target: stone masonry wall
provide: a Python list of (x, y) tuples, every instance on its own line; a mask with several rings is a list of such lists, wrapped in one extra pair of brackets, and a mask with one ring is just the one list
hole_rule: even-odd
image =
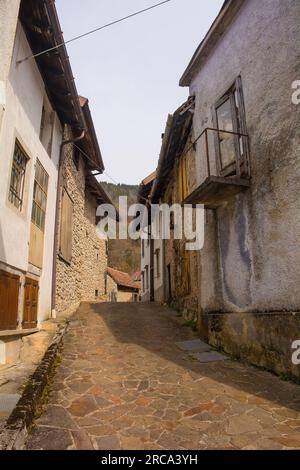
[(85, 228), (83, 236), (83, 250), (84, 254), (83, 263), (82, 290), (82, 295), (85, 301), (92, 302), (106, 299), (105, 294), (105, 279), (107, 267), (107, 262), (106, 241), (98, 238), (96, 231), (95, 218), (97, 206), (97, 202), (93, 196), (86, 192), (85, 205)]
[[(64, 147), (63, 154), (63, 187), (67, 191), (73, 202), (73, 224), (72, 247), (72, 257), (70, 265), (58, 255), (57, 257), (56, 308), (57, 314), (68, 314), (75, 310), (82, 301), (98, 301), (103, 300), (104, 290), (104, 277), (107, 267), (107, 258), (105, 246), (105, 241), (96, 238), (95, 216), (92, 220), (91, 212), (96, 208), (96, 203), (89, 195), (86, 200), (85, 173), (85, 163), (81, 157), (76, 168), (73, 157), (73, 145), (69, 144)], [(65, 131), (64, 139), (68, 139), (72, 137), (68, 127)], [(59, 214), (61, 214), (61, 205), (59, 209)], [(96, 290), (98, 290), (98, 296), (96, 296)]]

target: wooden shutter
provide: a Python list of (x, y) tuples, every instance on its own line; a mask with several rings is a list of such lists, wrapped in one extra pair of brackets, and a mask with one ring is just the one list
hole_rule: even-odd
[(20, 280), (20, 276), (13, 275), (4, 271), (0, 271), (0, 330), (14, 330), (17, 328), (18, 320), (18, 304), (19, 300)]
[(183, 201), (187, 196), (187, 165), (186, 156), (179, 160), (178, 167), (179, 188), (179, 190), (180, 200)]
[(36, 328), (37, 324), (38, 301), (39, 287), (38, 282), (30, 278), (26, 278), (24, 294), (24, 304), (23, 321), (22, 323), (23, 329), (27, 329)]
[(71, 263), (72, 255), (72, 244), (73, 222), (73, 203), (71, 199), (66, 190), (63, 190), (62, 199), (61, 213), (60, 236), (60, 245), (59, 254), (66, 262)]

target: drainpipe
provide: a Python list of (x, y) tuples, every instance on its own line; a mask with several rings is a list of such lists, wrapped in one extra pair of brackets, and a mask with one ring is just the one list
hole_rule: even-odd
[(81, 135), (76, 138), (63, 141), (60, 146), (59, 163), (57, 189), (56, 205), (55, 220), (54, 243), (53, 248), (53, 258), (52, 281), (52, 288), (51, 311), (51, 318), (56, 318), (56, 275), (57, 271), (56, 266), (57, 260), (59, 233), (59, 211), (61, 199), (62, 191), (61, 192), (63, 181), (63, 150), (66, 145), (70, 144), (74, 144), (82, 140), (85, 136), (86, 131), (82, 131)]

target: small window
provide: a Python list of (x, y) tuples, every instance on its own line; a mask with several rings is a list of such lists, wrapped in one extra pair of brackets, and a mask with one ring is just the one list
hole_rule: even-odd
[(46, 211), (47, 203), (47, 197), (49, 176), (48, 175), (39, 161), (37, 159), (36, 167), (34, 185), (33, 203), (32, 210), (32, 215), (31, 219), (34, 224), (44, 232), (45, 228)]
[(145, 271), (145, 290), (148, 291), (149, 289), (149, 268), (150, 267), (146, 266)]
[(9, 201), (20, 211), (22, 211), (23, 203), (24, 188), (26, 167), (29, 160), (29, 158), (24, 151), (18, 141), (16, 141), (15, 146), (13, 160), (11, 175), (10, 187), (9, 194)]
[(95, 296), (96, 298), (99, 297), (99, 291), (97, 290), (95, 290)]
[(156, 277), (159, 278), (160, 276), (160, 249), (157, 249), (155, 253), (156, 263)]
[(105, 293), (106, 296), (108, 292), (108, 286), (107, 281), (108, 283), (107, 278), (107, 274), (105, 274), (104, 279), (104, 283), (105, 285), (104, 287)]
[(144, 247), (145, 242), (143, 238), (141, 244), (142, 242), (142, 256), (144, 259), (145, 253), (145, 245)]
[(51, 158), (54, 127), (55, 114), (52, 109), (48, 99), (45, 96), (42, 110), (40, 130), (40, 139), (45, 149)]

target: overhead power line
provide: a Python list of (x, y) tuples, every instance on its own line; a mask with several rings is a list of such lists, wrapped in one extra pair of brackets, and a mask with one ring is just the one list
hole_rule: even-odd
[(19, 64), (31, 59), (36, 58), (42, 55), (50, 52), (70, 43), (78, 40), (92, 34), (104, 29), (122, 22), (144, 13), (163, 5), (172, 1), (173, 0), (165, 0), (144, 9), (140, 10), (136, 12), (101, 26), (97, 28), (75, 37), (71, 39), (61, 43), (53, 47), (47, 49), (36, 54), (31, 55), (17, 62)]

